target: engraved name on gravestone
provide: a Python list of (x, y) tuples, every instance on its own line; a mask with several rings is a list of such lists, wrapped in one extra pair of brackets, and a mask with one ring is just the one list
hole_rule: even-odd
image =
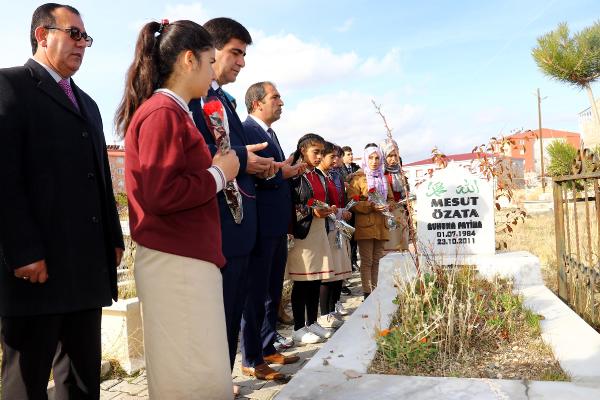
[(440, 255), (464, 255), (495, 254), (494, 199), (493, 181), (485, 179), (463, 167), (450, 163), (447, 168), (437, 171), (420, 184), (417, 190), (417, 237), (422, 253)]

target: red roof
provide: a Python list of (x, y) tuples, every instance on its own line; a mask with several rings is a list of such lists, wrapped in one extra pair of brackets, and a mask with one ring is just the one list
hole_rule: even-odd
[[(546, 128), (542, 128), (542, 138), (573, 137), (580, 137), (580, 134), (575, 132), (565, 131)], [(518, 139), (537, 138), (539, 134), (539, 130), (537, 129), (535, 130), (529, 130), (518, 132), (514, 134), (507, 137), (507, 138), (512, 139)]]
[[(477, 157), (484, 154), (488, 157), (493, 157), (494, 155), (490, 153), (476, 153), (471, 152), (467, 153), (463, 153), (450, 155), (446, 155), (448, 161), (460, 161), (473, 160), (481, 157)], [(403, 165), (403, 167), (433, 164), (432, 158), (428, 158), (422, 160)]]

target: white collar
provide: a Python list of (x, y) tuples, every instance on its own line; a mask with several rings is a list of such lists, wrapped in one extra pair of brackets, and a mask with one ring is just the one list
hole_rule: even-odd
[(184, 99), (171, 90), (166, 88), (159, 88), (154, 91), (154, 93), (161, 93), (171, 98), (189, 115), (193, 120), (193, 115), (189, 108), (188, 104), (183, 100)]
[[(57, 83), (63, 79), (56, 71), (49, 66), (39, 61), (34, 58), (31, 59), (36, 62), (40, 65), (45, 69), (46, 69), (51, 76)], [(69, 80), (69, 84), (71, 83), (70, 78), (66, 78)]]
[(211, 85), (212, 89), (216, 91), (217, 90), (221, 87), (220, 86), (216, 80), (213, 80), (211, 83)]
[(259, 118), (251, 114), (247, 115), (252, 118), (266, 133), (270, 127), (268, 127), (266, 123)]

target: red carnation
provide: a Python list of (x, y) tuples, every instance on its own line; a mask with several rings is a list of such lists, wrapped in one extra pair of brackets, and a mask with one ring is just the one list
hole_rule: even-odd
[(315, 199), (314, 198), (310, 198), (307, 202), (307, 205), (310, 207), (312, 207), (315, 201)]
[(222, 118), (223, 118), (224, 111), (222, 103), (217, 99), (213, 99), (215, 100), (210, 100), (204, 103), (203, 109), (204, 113), (208, 116), (210, 116), (216, 113)]
[(367, 191), (370, 193), (375, 193), (376, 191), (376, 189), (375, 188), (371, 188)]
[(353, 197), (352, 195), (352, 200), (356, 201), (356, 202), (360, 201), (360, 196), (358, 195), (354, 195)]

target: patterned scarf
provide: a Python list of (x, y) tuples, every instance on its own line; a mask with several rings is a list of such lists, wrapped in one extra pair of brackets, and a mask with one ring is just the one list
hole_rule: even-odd
[(391, 175), (392, 179), (392, 184), (391, 184), (393, 191), (397, 193), (401, 193), (401, 197), (405, 196), (404, 195), (404, 188), (402, 182), (402, 178), (400, 172), (400, 165), (398, 164), (392, 166), (387, 164), (387, 157), (394, 149), (399, 157), (399, 150), (396, 142), (387, 138), (386, 140), (379, 144), (383, 154), (383, 161), (385, 165), (385, 171)]
[[(384, 176), (384, 171), (383, 162), (384, 158), (381, 150), (377, 147), (369, 146), (364, 151), (363, 158), (361, 161), (361, 167), (365, 174), (367, 179), (368, 189), (375, 188), (377, 192), (381, 194), (384, 199), (387, 198), (387, 184), (386, 180)], [(376, 170), (372, 170), (368, 165), (369, 156), (374, 153), (378, 153), (380, 160), (380, 165)]]

